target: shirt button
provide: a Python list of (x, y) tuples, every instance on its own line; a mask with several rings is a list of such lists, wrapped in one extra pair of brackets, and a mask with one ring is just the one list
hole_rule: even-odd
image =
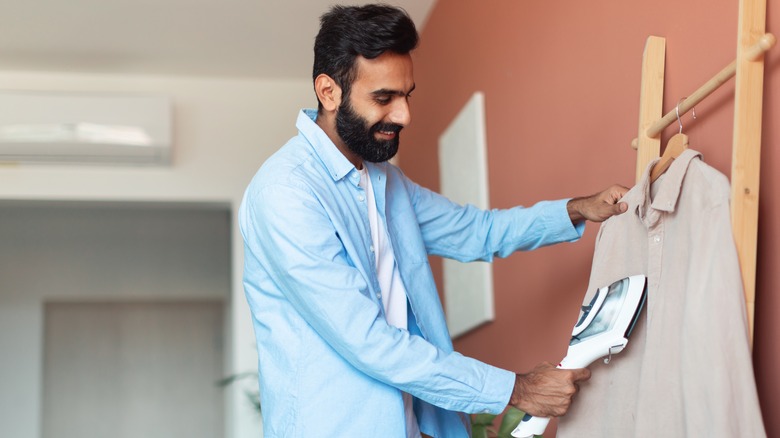
[(661, 237), (659, 236), (655, 236), (653, 240), (654, 240), (655, 243), (659, 243), (661, 241)]
[(360, 202), (364, 201), (364, 196), (360, 195), (359, 194), (358, 199)]
[(381, 292), (379, 292), (377, 293), (376, 294), (377, 299), (381, 299)]
[(370, 247), (370, 251), (373, 252), (374, 252), (375, 248), (374, 249), (374, 245), (371, 245)]

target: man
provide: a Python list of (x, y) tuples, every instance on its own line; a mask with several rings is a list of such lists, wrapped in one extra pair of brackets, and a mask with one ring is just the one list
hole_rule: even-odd
[(313, 80), (319, 110), (303, 110), (297, 119), (298, 134), (264, 164), (247, 189), (238, 217), (245, 242), (245, 291), (252, 313), (257, 341), (265, 437), (419, 437), (421, 433), (436, 437), (464, 437), (470, 435), (467, 413), (486, 412), (500, 414), (509, 404), (536, 416), (557, 416), (565, 413), (580, 381), (589, 377), (589, 370), (558, 370), (546, 363), (525, 374), (517, 374), (454, 353), (427, 258), (430, 253), (464, 261), (484, 260), (563, 241), (579, 239), (586, 219), (601, 221), (626, 209), (618, 200), (626, 190), (618, 185), (591, 197), (540, 203), (528, 208), (492, 211), (460, 206), (412, 182), (396, 167), (386, 162), (398, 151), (400, 130), (410, 123), (409, 98), (415, 87), (410, 54), (419, 41), (414, 25), (404, 11), (381, 5), (335, 7), (323, 16), (315, 44)]

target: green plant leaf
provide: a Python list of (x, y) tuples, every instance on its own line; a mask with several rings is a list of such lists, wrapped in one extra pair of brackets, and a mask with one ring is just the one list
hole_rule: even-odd
[(255, 411), (259, 414), (262, 413), (261, 405), (259, 395), (257, 392), (248, 391), (244, 391), (247, 398), (253, 407)]
[(473, 414), (471, 417), (472, 425), (478, 425), (487, 426), (492, 425), (494, 420), (498, 416), (493, 414)]
[(489, 438), (487, 427), (484, 425), (476, 424), (472, 424), (472, 438)]
[[(217, 381), (216, 384), (221, 387), (226, 387), (240, 380), (248, 378), (257, 379), (258, 377), (257, 372), (245, 372), (241, 373), (237, 373), (223, 378)], [(257, 413), (261, 413), (261, 405), (258, 391), (244, 390), (245, 394), (249, 402)]]
[(251, 377), (257, 377), (257, 372), (244, 372), (242, 373), (238, 373), (224, 378), (217, 381), (216, 384), (219, 386), (226, 386), (238, 380), (239, 380)]
[(498, 433), (498, 438), (512, 438), (511, 433), (517, 426), (520, 422), (525, 414), (524, 412), (520, 410), (513, 407), (509, 407), (505, 413), (501, 422)]

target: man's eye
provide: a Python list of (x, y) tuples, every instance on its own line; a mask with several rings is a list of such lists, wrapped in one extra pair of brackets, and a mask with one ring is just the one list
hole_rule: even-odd
[(391, 98), (389, 97), (378, 97), (374, 100), (376, 100), (376, 102), (382, 105), (386, 105), (390, 103), (391, 102)]

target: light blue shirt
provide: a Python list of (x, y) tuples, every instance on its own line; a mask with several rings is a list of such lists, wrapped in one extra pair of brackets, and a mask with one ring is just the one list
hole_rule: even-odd
[(576, 240), (581, 236), (583, 225), (573, 226), (566, 211), (566, 200), (541, 202), (529, 208), (484, 211), (471, 206), (460, 206), (408, 179), (398, 168), (388, 163), (367, 163), (375, 194), (377, 209), (385, 223), (408, 296), (409, 330), (388, 326), (383, 311), (374, 258), (365, 192), (359, 187), (359, 173), (317, 125), (315, 110), (302, 110), (297, 121), (298, 134), (266, 161), (248, 186), (237, 217), (245, 244), (244, 288), (252, 314), (257, 343), (264, 437), (363, 437), (406, 438), (402, 390), (415, 396), (414, 409), (423, 433), (446, 438), (470, 436), (467, 413), (487, 412), (497, 414), (506, 408), (515, 380), (515, 374), (454, 352), (428, 260), (428, 253), (464, 261), (485, 260), (558, 242)]

